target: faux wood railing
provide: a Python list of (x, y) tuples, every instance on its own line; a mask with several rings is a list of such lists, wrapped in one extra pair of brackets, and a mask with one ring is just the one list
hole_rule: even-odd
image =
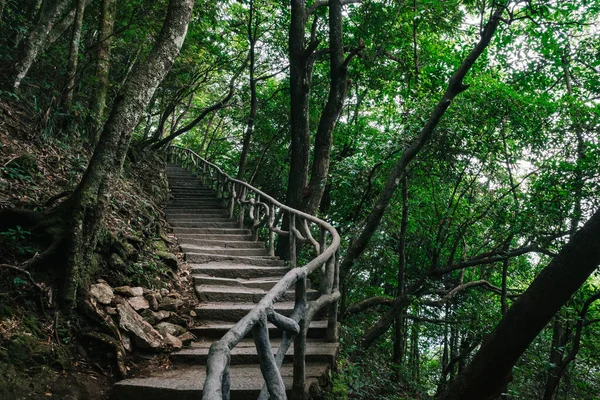
[[(215, 165), (207, 161), (191, 150), (171, 145), (167, 151), (171, 161), (177, 163), (197, 174), (203, 184), (214, 189), (220, 198), (228, 204), (230, 218), (238, 217), (240, 228), (249, 225), (255, 241), (264, 236), (270, 255), (275, 255), (276, 240), (281, 237), (288, 237), (290, 270), (262, 299), (257, 305), (219, 340), (211, 346), (207, 363), (207, 374), (203, 389), (203, 400), (229, 399), (230, 377), (230, 351), (251, 331), (256, 345), (261, 370), (266, 384), (258, 399), (286, 399), (286, 391), (280, 369), (287, 351), (293, 342), (294, 346), (292, 399), (305, 399), (305, 368), (306, 336), (310, 323), (319, 310), (328, 306), (328, 321), (325, 340), (333, 342), (338, 340), (337, 323), (339, 277), (338, 254), (340, 238), (336, 230), (326, 222), (283, 204), (245, 182), (232, 178)], [(295, 306), (289, 318), (274, 311), (273, 306), (294, 284), (295, 289)], [(320, 296), (314, 301), (307, 301), (307, 277), (314, 272), (320, 275)], [(267, 325), (267, 321), (283, 330), (283, 337), (276, 355), (272, 352)], [(297, 266), (299, 248), (312, 259), (303, 266)], [(283, 219), (289, 222), (283, 227)]]

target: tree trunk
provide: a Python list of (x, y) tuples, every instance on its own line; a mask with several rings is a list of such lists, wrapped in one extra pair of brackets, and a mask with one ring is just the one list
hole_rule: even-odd
[(250, 112), (246, 131), (244, 135), (237, 176), (237, 179), (243, 180), (245, 172), (247, 159), (254, 127), (254, 123), (258, 107), (258, 103), (256, 89), (255, 68), (255, 56), (256, 34), (256, 30), (253, 25), (254, 21), (254, 1), (250, 0), (249, 19), (247, 27), (247, 31), (250, 49), (249, 50), (249, 75), (250, 93), (251, 97), (250, 102)]
[(85, 9), (85, 0), (77, 0), (75, 15), (71, 39), (69, 51), (69, 56), (67, 68), (67, 77), (63, 91), (63, 95), (61, 100), (62, 104), (62, 108), (65, 113), (69, 113), (71, 108), (75, 89), (75, 81), (79, 54), (79, 50), (83, 20)]
[(395, 191), (401, 180), (409, 163), (413, 160), (423, 147), (430, 141), (436, 127), (455, 97), (469, 87), (463, 84), (464, 78), (478, 58), (489, 44), (499, 24), (504, 7), (499, 5), (488, 22), (479, 41), (464, 60), (451, 78), (446, 92), (429, 117), (427, 122), (418, 135), (405, 150), (394, 166), (378, 199), (373, 209), (367, 218), (365, 225), (358, 238), (351, 243), (340, 266), (340, 271), (343, 277), (347, 275), (350, 269), (356, 262), (367, 246), (370, 240), (376, 231)]
[(313, 214), (317, 211), (326, 186), (330, 162), (331, 149), (333, 142), (333, 131), (343, 107), (347, 92), (347, 62), (351, 59), (351, 55), (346, 62), (344, 58), (343, 39), (343, 24), (342, 5), (340, 0), (329, 0), (329, 7), (330, 81), (328, 100), (322, 112), (315, 139), (314, 156), (310, 181), (308, 185), (308, 194), (304, 197), (302, 210), (309, 214)]
[(102, 0), (101, 6), (96, 55), (96, 78), (97, 80), (95, 89), (90, 99), (90, 108), (92, 117), (93, 127), (91, 131), (92, 136), (90, 141), (94, 147), (99, 139), (100, 129), (104, 115), (109, 84), (110, 56), (110, 46), (112, 38), (116, 12), (116, 0)]
[(44, 46), (48, 35), (61, 16), (70, 4), (70, 0), (57, 0), (44, 9), (39, 22), (29, 33), (27, 38), (20, 43), (17, 57), (11, 69), (10, 82), (11, 87), (15, 90), (19, 88), (22, 80), (27, 74), (31, 66), (40, 52), (44, 50)]
[[(398, 243), (398, 287), (396, 296), (401, 298), (404, 294), (405, 288), (406, 260), (406, 234), (408, 222), (408, 196), (407, 179), (405, 176), (402, 182), (402, 215), (401, 220), (400, 235)], [(405, 350), (404, 346), (405, 342), (405, 314), (406, 310), (403, 306), (396, 316), (394, 337), (393, 362), (397, 367), (398, 377), (399, 377), (400, 368), (403, 363)]]
[(82, 180), (71, 197), (64, 203), (69, 217), (67, 229), (65, 253), (67, 259), (62, 288), (63, 308), (70, 311), (75, 304), (77, 292), (88, 283), (90, 270), (90, 259), (94, 251), (103, 213), (110, 196), (110, 192), (119, 176), (131, 138), (131, 133), (151, 99), (155, 90), (169, 71), (183, 43), (187, 30), (193, 4), (193, 0), (171, 0), (163, 27), (149, 56), (130, 77), (115, 100), (111, 113), (105, 124), (98, 144)]
[(594, 271), (600, 263), (600, 243), (597, 239), (600, 234), (600, 210), (598, 210), (584, 226), (579, 230), (550, 263), (536, 278), (526, 291), (516, 300), (494, 330), (486, 339), (463, 374), (457, 378), (439, 400), (485, 400), (495, 398), (507, 379), (513, 366), (529, 345), (552, 318)]

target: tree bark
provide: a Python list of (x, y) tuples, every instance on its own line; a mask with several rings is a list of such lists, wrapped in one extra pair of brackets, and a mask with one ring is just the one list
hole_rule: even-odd
[(347, 92), (347, 64), (353, 56), (349, 56), (348, 60), (344, 60), (343, 35), (343, 20), (341, 0), (329, 0), (329, 7), (330, 81), (328, 99), (321, 115), (315, 139), (314, 156), (311, 175), (307, 190), (308, 194), (304, 197), (302, 210), (309, 214), (313, 214), (317, 211), (326, 186), (330, 162), (331, 149), (333, 142), (333, 131), (343, 107)]
[[(398, 244), (398, 286), (396, 296), (400, 297), (404, 296), (405, 288), (406, 262), (406, 234), (408, 222), (408, 190), (407, 179), (405, 176), (402, 182), (402, 211), (400, 233)], [(396, 317), (395, 324), (393, 356), (393, 362), (398, 368), (398, 372), (403, 363), (405, 350), (404, 346), (405, 342), (405, 318), (406, 310), (403, 306), (399, 311)]]
[(110, 47), (114, 26), (116, 11), (116, 0), (102, 0), (101, 6), (96, 55), (96, 78), (97, 80), (95, 89), (90, 99), (90, 108), (92, 117), (93, 127), (91, 131), (92, 136), (90, 141), (94, 147), (99, 140), (100, 128), (104, 115), (109, 84), (110, 56)]
[(20, 43), (17, 57), (11, 69), (10, 82), (12, 89), (17, 90), (39, 53), (43, 51), (46, 41), (48, 35), (60, 17), (70, 5), (70, 0), (57, 0), (44, 9), (39, 22), (30, 32), (27, 38)]
[(244, 135), (237, 176), (237, 179), (243, 180), (245, 172), (247, 159), (254, 128), (254, 122), (257, 114), (258, 104), (256, 88), (255, 69), (255, 59), (256, 33), (256, 29), (254, 26), (254, 15), (255, 11), (254, 6), (254, 1), (250, 0), (249, 18), (247, 28), (248, 39), (250, 48), (249, 51), (249, 75), (250, 93), (251, 97), (250, 102), (250, 111), (246, 130)]
[(109, 199), (111, 190), (119, 176), (129, 145), (132, 131), (152, 97), (154, 92), (169, 71), (183, 43), (187, 30), (193, 4), (193, 0), (171, 0), (163, 27), (149, 56), (128, 79), (116, 99), (110, 115), (105, 124), (98, 144), (82, 180), (71, 197), (63, 204), (69, 217), (65, 239), (66, 270), (62, 282), (63, 306), (64, 310), (71, 310), (75, 304), (77, 291), (88, 284), (90, 269), (90, 259), (95, 248), (103, 213)]
[(485, 400), (495, 398), (507, 379), (513, 366), (529, 345), (552, 318), (594, 271), (600, 263), (600, 243), (597, 239), (600, 234), (600, 210), (598, 210), (584, 226), (579, 230), (550, 263), (536, 278), (526, 291), (516, 300), (494, 330), (485, 340), (480, 349), (465, 370), (439, 399), (444, 400)]
[(431, 139), (438, 124), (455, 97), (469, 87), (463, 84), (463, 80), (475, 62), (489, 44), (499, 24), (504, 7), (501, 5), (495, 10), (487, 24), (479, 41), (463, 61), (460, 66), (451, 78), (446, 92), (429, 117), (427, 122), (418, 135), (405, 150), (396, 163), (388, 177), (384, 188), (371, 212), (367, 218), (365, 225), (358, 238), (352, 242), (340, 266), (340, 272), (344, 278), (367, 246), (376, 231), (396, 189), (400, 182), (408, 165)]
[(62, 103), (62, 108), (65, 113), (69, 113), (72, 105), (75, 87), (75, 81), (77, 69), (82, 28), (86, 2), (83, 0), (77, 0), (75, 15), (69, 51), (69, 56), (67, 68), (67, 78), (65, 84), (61, 101)]

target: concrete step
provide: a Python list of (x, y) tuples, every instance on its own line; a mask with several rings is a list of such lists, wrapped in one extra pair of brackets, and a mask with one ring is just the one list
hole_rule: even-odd
[(265, 243), (257, 241), (250, 241), (251, 237), (241, 236), (248, 239), (239, 241), (220, 240), (200, 239), (181, 237), (178, 236), (178, 242), (182, 245), (192, 245), (204, 247), (209, 247), (227, 249), (237, 248), (238, 249), (265, 249)]
[(205, 253), (195, 252), (185, 252), (185, 260), (189, 263), (201, 264), (213, 261), (231, 263), (244, 264), (254, 266), (284, 266), (284, 261), (283, 261), (276, 257), (268, 256), (241, 256), (225, 255)]
[(234, 287), (243, 287), (259, 289), (266, 291), (270, 290), (278, 281), (283, 275), (254, 278), (250, 278), (246, 279), (237, 277), (230, 278), (224, 277), (211, 276), (203, 274), (194, 274), (192, 276), (196, 286), (201, 285), (212, 285)]
[(182, 251), (186, 252), (191, 252), (209, 254), (231, 255), (234, 256), (268, 256), (268, 250), (264, 248), (229, 248), (213, 246), (201, 246), (190, 244), (180, 244)]
[(202, 241), (206, 240), (219, 242), (220, 243), (224, 243), (228, 242), (233, 243), (238, 242), (259, 243), (252, 241), (252, 235), (248, 234), (210, 234), (188, 233), (190, 234), (183, 233), (179, 233), (176, 237), (180, 240), (198, 240)]
[(164, 210), (167, 215), (190, 214), (194, 214), (199, 216), (206, 215), (228, 214), (228, 210), (224, 207), (191, 207), (166, 207)]
[(170, 203), (168, 207), (176, 207), (195, 206), (193, 207), (200, 206), (211, 206), (216, 208), (220, 208), (222, 204), (221, 202), (215, 199), (187, 199), (181, 200), (177, 199)]
[(166, 216), (169, 222), (204, 222), (202, 221), (211, 222), (232, 222), (228, 215), (224, 214), (211, 214), (199, 216), (197, 215), (192, 215), (184, 216), (178, 215), (174, 216), (170, 214)]
[(170, 224), (174, 227), (200, 228), (234, 228), (234, 229), (238, 227), (238, 222), (228, 221), (186, 221), (176, 220), (174, 221), (170, 221)]
[(249, 264), (230, 262), (209, 262), (202, 264), (190, 264), (192, 274), (199, 274), (209, 276), (224, 278), (235, 278), (246, 279), (270, 277), (277, 277), (279, 278), (289, 271), (289, 267), (279, 266), (249, 265)]
[[(126, 379), (119, 382), (114, 386), (115, 400), (163, 400), (167, 399), (188, 400), (197, 400), (201, 398), (202, 390), (206, 375), (205, 366), (187, 365), (183, 365), (167, 369), (158, 369), (151, 377)], [(230, 372), (231, 385), (230, 390), (232, 400), (248, 400), (257, 398), (264, 383), (258, 363), (252, 365), (232, 365)], [(330, 367), (328, 363), (306, 363), (306, 380), (307, 390), (312, 385), (324, 384)], [(285, 363), (280, 370), (289, 396), (292, 384), (293, 370), (292, 365)]]
[[(195, 287), (198, 299), (203, 302), (247, 302), (258, 303), (268, 291), (258, 288), (254, 288), (243, 286), (215, 285), (208, 284), (198, 285)], [(278, 300), (283, 301), (294, 301), (295, 297), (295, 293), (293, 290), (289, 290)], [(315, 300), (320, 296), (317, 290), (307, 290), (307, 297), (309, 301)]]
[[(306, 363), (326, 363), (333, 365), (337, 354), (339, 345), (336, 343), (329, 343), (319, 339), (308, 339), (306, 343)], [(190, 347), (188, 347), (171, 354), (171, 361), (178, 363), (194, 363), (204, 365), (207, 361), (209, 349), (213, 342), (210, 341), (194, 342)], [(231, 365), (250, 364), (259, 363), (256, 347), (253, 339), (243, 339), (236, 347), (231, 350)], [(294, 351), (292, 344), (285, 355), (284, 362), (292, 362)], [(271, 341), (271, 346), (274, 356), (277, 352), (280, 344), (280, 340), (276, 339)]]
[[(220, 302), (218, 303), (202, 303), (195, 307), (196, 318), (199, 320), (204, 320), (215, 319), (225, 321), (237, 322), (252, 310), (256, 305), (255, 303), (247, 302)], [(279, 302), (274, 304), (274, 310), (282, 315), (289, 316), (294, 308), (294, 302), (290, 301), (285, 302)]]
[(200, 228), (178, 227), (174, 227), (173, 231), (176, 235), (183, 234), (187, 234), (224, 235), (250, 235), (251, 233), (250, 229), (228, 228)]
[[(208, 320), (194, 320), (194, 326), (190, 328), (191, 332), (198, 337), (207, 337), (215, 339), (219, 339), (229, 331), (233, 327), (235, 323), (230, 321)], [(324, 338), (327, 328), (327, 320), (313, 320), (309, 326), (307, 337), (314, 338)], [(268, 326), (269, 336), (272, 338), (280, 338), (284, 332), (273, 325), (269, 323)], [(251, 337), (251, 333), (249, 333), (247, 337)]]

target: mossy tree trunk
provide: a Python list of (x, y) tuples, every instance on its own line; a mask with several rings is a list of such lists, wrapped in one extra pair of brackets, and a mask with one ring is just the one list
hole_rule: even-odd
[(145, 62), (128, 79), (117, 98), (102, 131), (98, 144), (82, 180), (72, 195), (62, 206), (68, 217), (63, 242), (66, 260), (62, 283), (62, 291), (63, 309), (70, 310), (74, 307), (78, 290), (84, 288), (89, 280), (91, 258), (94, 252), (105, 209), (110, 198), (111, 190), (118, 178), (130, 143), (131, 133), (152, 97), (154, 92), (169, 71), (183, 43), (187, 30), (193, 4), (193, 0), (171, 0), (163, 27), (153, 49)]

